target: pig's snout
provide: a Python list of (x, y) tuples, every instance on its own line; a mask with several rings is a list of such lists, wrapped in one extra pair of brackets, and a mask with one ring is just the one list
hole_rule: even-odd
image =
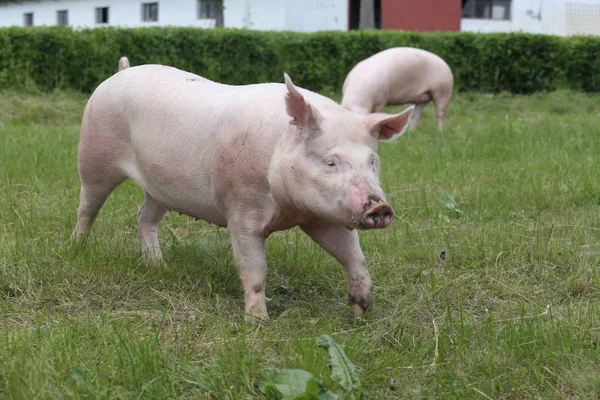
[(369, 209), (363, 214), (362, 219), (363, 223), (367, 229), (375, 229), (384, 228), (388, 226), (392, 221), (394, 213), (392, 208), (389, 204), (385, 203), (379, 203)]

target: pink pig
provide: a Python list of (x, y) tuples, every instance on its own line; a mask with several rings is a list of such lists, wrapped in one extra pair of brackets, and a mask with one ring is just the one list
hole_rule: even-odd
[(420, 117), (421, 111), (432, 99), (435, 103), (439, 131), (443, 130), (444, 112), (452, 96), (453, 82), (453, 75), (448, 65), (441, 58), (434, 54), (424, 50), (406, 47), (399, 47), (382, 51), (358, 63), (346, 77), (343, 87), (342, 107), (355, 112), (362, 113), (380, 112), (388, 104), (394, 105), (398, 104), (415, 103), (416, 105), (410, 126), (411, 130), (415, 129)]
[(139, 237), (145, 261), (163, 263), (156, 227), (169, 209), (229, 228), (234, 256), (240, 272), (244, 293), (246, 316), (267, 320), (265, 296), (266, 275), (265, 240), (273, 232), (298, 226), (343, 265), (348, 275), (348, 292), (354, 313), (361, 317), (372, 301), (372, 287), (356, 229), (384, 228), (392, 222), (393, 210), (387, 203), (379, 182), (380, 162), (377, 153), (378, 141), (393, 139), (402, 135), (408, 126), (413, 107), (395, 115), (383, 114), (359, 115), (346, 110), (330, 99), (295, 86), (286, 74), (284, 84), (271, 83), (242, 86), (223, 85), (168, 66), (146, 65), (123, 69), (102, 83), (91, 96), (83, 115), (78, 162), (82, 187), (74, 238), (87, 235), (101, 207), (111, 192), (128, 177), (134, 180), (146, 193), (139, 215)]

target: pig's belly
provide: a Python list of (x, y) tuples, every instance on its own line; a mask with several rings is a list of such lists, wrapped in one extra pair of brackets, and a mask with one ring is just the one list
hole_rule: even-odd
[(428, 89), (422, 85), (405, 85), (399, 86), (395, 85), (389, 89), (388, 99), (387, 104), (393, 104), (424, 103), (430, 102), (432, 99), (431, 94)]
[(209, 173), (196, 173), (191, 175), (181, 171), (164, 176), (153, 171), (146, 171), (136, 166), (130, 165), (128, 176), (132, 179), (154, 198), (159, 203), (171, 211), (177, 212), (221, 226), (226, 228), (227, 220), (222, 216), (214, 202), (211, 190), (210, 177)]

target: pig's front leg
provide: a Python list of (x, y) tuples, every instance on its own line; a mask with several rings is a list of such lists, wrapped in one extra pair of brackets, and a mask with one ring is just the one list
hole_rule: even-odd
[(360, 247), (358, 234), (356, 230), (351, 231), (344, 227), (323, 223), (314, 223), (312, 224), (300, 226), (313, 240), (337, 259), (344, 267), (348, 276), (348, 293), (354, 314), (361, 318), (372, 302), (372, 283), (366, 266), (366, 262)]
[(265, 251), (265, 237), (254, 233), (248, 230), (231, 227), (231, 240), (235, 260), (240, 272), (244, 293), (246, 321), (252, 321), (255, 319), (262, 321), (268, 320), (268, 316), (266, 306), (265, 289), (266, 283), (266, 271), (267, 267)]
[(423, 109), (427, 103), (418, 103), (416, 105), (410, 121), (409, 131), (410, 130), (411, 131), (415, 130), (420, 119), (421, 113)]

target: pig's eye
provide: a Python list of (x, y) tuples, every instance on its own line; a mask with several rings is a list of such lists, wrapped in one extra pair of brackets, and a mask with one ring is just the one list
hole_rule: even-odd
[(333, 170), (337, 167), (339, 159), (338, 161), (337, 157), (332, 156), (324, 159), (324, 163), (327, 167), (328, 169)]

